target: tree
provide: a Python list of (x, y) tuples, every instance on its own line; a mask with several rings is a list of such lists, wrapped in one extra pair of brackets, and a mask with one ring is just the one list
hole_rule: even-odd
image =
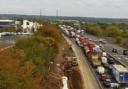
[(120, 36), (119, 35), (116, 39), (116, 43), (121, 44), (123, 40), (124, 39)]
[(119, 28), (115, 26), (111, 25), (109, 25), (108, 27), (107, 25), (106, 32), (108, 37), (117, 37), (115, 36), (119, 35)]

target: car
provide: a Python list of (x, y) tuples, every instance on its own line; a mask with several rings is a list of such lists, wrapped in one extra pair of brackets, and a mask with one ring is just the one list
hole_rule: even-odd
[(110, 65), (107, 63), (103, 63), (103, 66), (108, 69)]
[(73, 66), (78, 66), (78, 62), (76, 61), (72, 61), (71, 64)]
[(99, 79), (102, 81), (106, 80), (108, 77), (106, 74), (101, 74), (100, 76), (99, 74)]
[(77, 61), (77, 57), (73, 56), (75, 57), (72, 57), (72, 61)]
[(94, 40), (94, 42), (98, 42), (98, 40)]
[(103, 44), (106, 44), (107, 43), (106, 39), (102, 39), (104, 38), (100, 39), (99, 38), (99, 42)]
[(107, 88), (111, 86), (111, 80), (109, 79), (105, 79), (107, 80), (103, 81), (104, 86), (107, 87)]
[(118, 83), (110, 83), (110, 87), (114, 89), (120, 89), (119, 86), (121, 85)]
[(106, 71), (110, 74), (112, 74), (112, 65), (110, 64), (103, 64), (103, 66), (108, 70)]
[(123, 55), (128, 55), (128, 50), (123, 50)]
[(87, 40), (92, 41), (94, 41), (90, 38)]
[(111, 57), (112, 58), (108, 58), (108, 63), (110, 64), (114, 64), (115, 63), (113, 58)]
[(118, 53), (118, 50), (114, 48), (112, 48), (112, 52), (114, 53)]

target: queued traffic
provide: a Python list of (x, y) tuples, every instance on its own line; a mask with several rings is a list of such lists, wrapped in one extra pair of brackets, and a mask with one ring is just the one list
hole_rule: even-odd
[[(118, 62), (111, 56), (106, 52), (105, 47), (100, 43), (104, 43), (107, 41), (103, 40), (97, 41), (98, 40), (93, 40), (89, 38), (85, 35), (84, 34), (84, 30), (77, 30), (70, 26), (60, 25), (59, 27), (61, 28), (63, 33), (78, 45), (83, 52), (85, 56), (88, 61), (88, 62), (92, 67), (95, 72), (96, 75), (98, 79), (103, 87), (103, 89), (128, 89), (128, 69), (123, 65), (119, 62)], [(113, 52), (117, 52), (117, 50), (113, 49), (112, 50)], [(127, 52), (126, 51), (123, 53), (127, 55)]]

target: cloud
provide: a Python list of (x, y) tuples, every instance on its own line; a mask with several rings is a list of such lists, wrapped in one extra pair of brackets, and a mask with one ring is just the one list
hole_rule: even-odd
[(66, 16), (77, 16), (100, 17), (121, 17), (123, 18), (128, 16), (128, 11), (127, 13), (128, 6), (127, 8), (128, 2), (128, 0), (1, 0), (0, 5), (0, 13), (13, 13), (30, 14), (39, 14), (39, 9), (41, 8), (44, 15), (55, 15), (56, 10), (58, 9), (59, 11), (59, 15)]

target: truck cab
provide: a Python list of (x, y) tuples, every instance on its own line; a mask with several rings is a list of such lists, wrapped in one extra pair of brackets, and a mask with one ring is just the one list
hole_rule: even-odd
[(96, 67), (101, 65), (101, 62), (97, 53), (95, 53), (97, 52), (93, 53), (91, 57), (92, 64), (95, 68)]
[(128, 55), (128, 50), (123, 50), (123, 55)]

